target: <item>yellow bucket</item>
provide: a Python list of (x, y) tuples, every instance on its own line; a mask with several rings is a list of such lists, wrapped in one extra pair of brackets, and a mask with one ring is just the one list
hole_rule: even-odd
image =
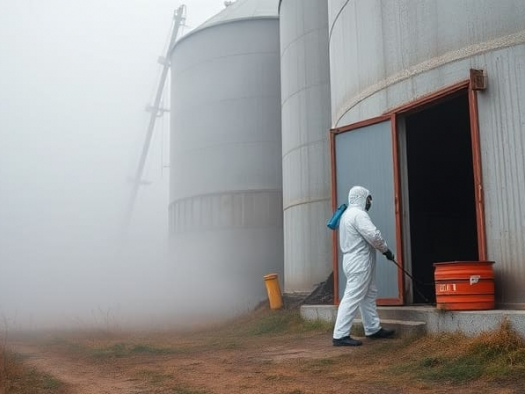
[(283, 304), (282, 297), (279, 285), (278, 278), (278, 274), (269, 274), (264, 276), (270, 307), (273, 310), (282, 308)]

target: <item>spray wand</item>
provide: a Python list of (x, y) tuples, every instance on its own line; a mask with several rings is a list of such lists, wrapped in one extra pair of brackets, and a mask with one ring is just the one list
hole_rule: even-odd
[[(430, 283), (426, 284), (415, 278), (408, 272), (399, 264), (393, 258), (388, 260), (392, 261), (404, 274), (405, 274), (414, 282), (419, 285), (424, 286), (434, 285), (434, 283)], [(426, 296), (419, 291), (417, 287), (418, 286), (413, 285), (414, 289), (422, 298), (427, 304), (432, 304), (426, 297)]]

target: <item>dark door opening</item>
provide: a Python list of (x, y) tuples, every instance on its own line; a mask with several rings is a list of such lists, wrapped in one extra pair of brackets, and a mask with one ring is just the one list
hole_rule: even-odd
[[(468, 96), (466, 92), (457, 96), (406, 116), (406, 130), (410, 233), (412, 276), (426, 284), (434, 283), (434, 267), (432, 263), (458, 260), (469, 261), (478, 260), (477, 227), (476, 221), (474, 179)], [(432, 285), (423, 286), (413, 283), (431, 302), (435, 302), (435, 289)], [(424, 298), (415, 291), (413, 303), (424, 303)]]

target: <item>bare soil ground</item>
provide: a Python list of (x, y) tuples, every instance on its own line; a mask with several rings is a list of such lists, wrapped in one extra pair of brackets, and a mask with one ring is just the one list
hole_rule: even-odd
[(10, 350), (22, 355), (24, 364), (51, 375), (63, 384), (60, 393), (76, 394), (163, 393), (193, 394), (234, 393), (257, 394), (364, 393), (407, 394), (460, 392), (468, 394), (497, 393), (524, 393), (525, 388), (524, 380), (502, 381), (479, 378), (464, 382), (430, 381), (420, 379), (401, 367), (418, 357), (425, 357), (426, 340), (406, 338), (382, 340), (363, 339), (363, 346), (356, 348), (332, 347), (331, 332), (325, 327), (302, 329), (288, 325), (286, 330), (275, 329), (270, 324), (280, 324), (274, 320), (255, 320), (248, 323), (238, 322), (232, 326), (188, 333), (165, 332), (152, 334), (106, 333), (48, 333), (44, 335), (20, 338), (10, 344)]

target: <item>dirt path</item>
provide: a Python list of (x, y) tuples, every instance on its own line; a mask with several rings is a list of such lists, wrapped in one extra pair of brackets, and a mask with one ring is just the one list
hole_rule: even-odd
[(24, 362), (40, 371), (47, 373), (64, 383), (67, 387), (70, 394), (117, 394), (121, 393), (132, 394), (145, 393), (144, 388), (139, 387), (139, 382), (126, 376), (119, 367), (118, 369), (106, 364), (94, 364), (78, 358), (67, 357), (51, 352), (47, 352), (38, 346), (22, 343), (12, 343), (10, 347), (12, 351), (21, 355), (25, 358)]
[[(12, 343), (10, 349), (25, 356), (25, 363), (44, 372), (65, 383), (68, 394), (169, 394), (177, 393), (200, 394), (359, 394), (363, 393), (382, 394), (447, 394), (451, 392), (460, 392), (464, 394), (510, 394), (523, 393), (522, 386), (505, 387), (480, 381), (458, 384), (425, 382), (385, 372), (398, 362), (398, 354), (394, 350), (396, 343), (398, 351), (402, 352), (403, 339), (396, 339), (376, 341), (365, 339), (362, 348), (338, 348), (331, 346), (331, 335), (323, 333), (303, 337), (283, 336), (245, 338), (236, 342), (222, 341), (212, 337), (170, 339), (170, 353), (150, 351), (163, 348), (167, 343), (160, 338), (155, 346), (149, 339), (150, 353), (128, 353), (121, 357), (95, 358), (82, 352), (66, 351), (58, 346), (30, 341)], [(127, 349), (132, 349), (135, 343), (131, 339), (127, 339)], [(105, 344), (110, 348), (116, 343), (113, 339)]]
[[(318, 335), (313, 337), (290, 341), (283, 339), (267, 339), (245, 344), (240, 349), (216, 348), (212, 346), (205, 350), (182, 352), (178, 354), (152, 356), (148, 355), (127, 357), (108, 360), (95, 361), (91, 358), (63, 352), (43, 344), (28, 342), (12, 342), (9, 349), (23, 356), (26, 364), (50, 375), (64, 383), (68, 394), (108, 394), (197, 393), (259, 394), (264, 393), (302, 393), (306, 394), (321, 393), (360, 393), (364, 392), (392, 394), (402, 392), (373, 387), (361, 379), (356, 379), (352, 388), (345, 387), (347, 382), (324, 370), (324, 364), (331, 365), (331, 360), (345, 355), (351, 357), (360, 349), (336, 348), (331, 346), (331, 338), (326, 335)], [(374, 347), (379, 343), (367, 342), (368, 347)]]

